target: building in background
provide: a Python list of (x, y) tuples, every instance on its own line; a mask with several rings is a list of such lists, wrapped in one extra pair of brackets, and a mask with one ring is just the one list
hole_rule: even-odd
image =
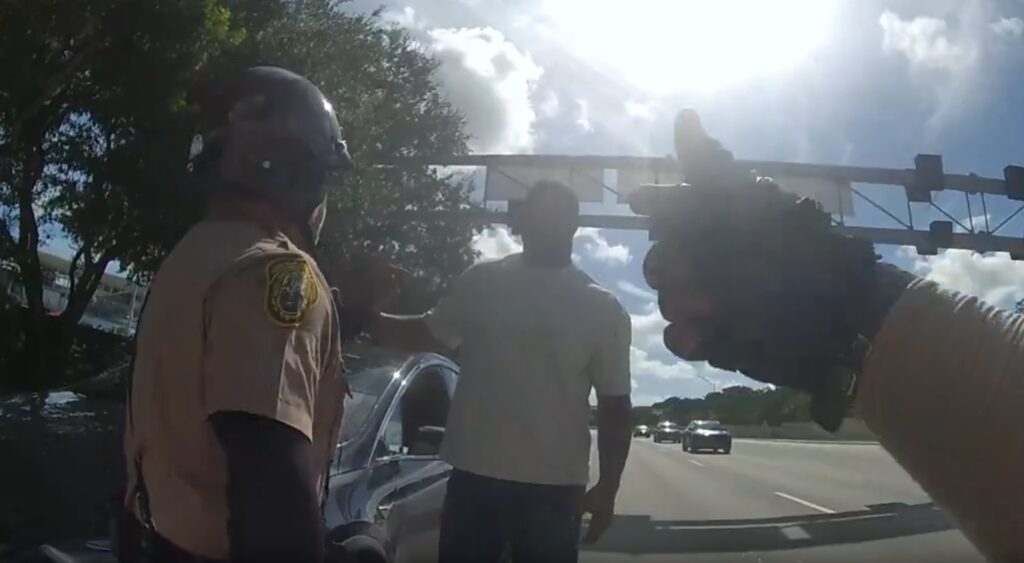
[[(147, 288), (130, 282), (123, 276), (106, 273), (102, 278), (80, 323), (105, 331), (125, 336), (132, 336), (146, 289)], [(46, 310), (54, 314), (62, 313), (67, 303), (70, 286), (70, 279), (68, 273), (71, 265), (69, 260), (49, 253), (40, 252), (39, 257), (44, 279), (43, 296), (43, 305)], [(0, 292), (23, 306), (27, 305), (24, 290), (18, 276), (17, 267), (12, 264), (0, 264)]]

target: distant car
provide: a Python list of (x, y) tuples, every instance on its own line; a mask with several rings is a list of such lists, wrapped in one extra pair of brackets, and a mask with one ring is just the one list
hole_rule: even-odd
[[(340, 547), (352, 561), (380, 563), (434, 562), (438, 550), (439, 516), (451, 467), (438, 457), (459, 368), (446, 358), (433, 354), (399, 354), (373, 349), (357, 358), (346, 358), (347, 378), (351, 392), (346, 404), (339, 445), (331, 464), (324, 510), (327, 540), (332, 549)], [(72, 540), (68, 539), (25, 549), (5, 551), (0, 545), (0, 560), (21, 563), (115, 563), (108, 540)], [(24, 410), (19, 403), (0, 403), (3, 415)], [(69, 397), (60, 396), (45, 408), (69, 408)], [(58, 421), (70, 426), (82, 422), (62, 411)], [(123, 423), (123, 414), (117, 417), (118, 424)]]
[(651, 436), (652, 431), (650, 426), (644, 425), (639, 425), (634, 428), (633, 435), (635, 437), (642, 437), (646, 438)]
[(653, 431), (653, 440), (656, 444), (663, 441), (676, 443), (681, 441), (681, 437), (682, 429), (675, 423), (666, 421), (658, 424), (656, 428)]
[(690, 422), (682, 432), (682, 447), (683, 451), (695, 453), (701, 450), (708, 450), (721, 451), (726, 454), (731, 453), (732, 438), (730, 433), (720, 422), (712, 420), (695, 420)]

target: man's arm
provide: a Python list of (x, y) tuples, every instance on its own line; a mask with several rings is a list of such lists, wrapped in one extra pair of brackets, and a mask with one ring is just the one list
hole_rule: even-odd
[(374, 315), (369, 324), (368, 331), (378, 343), (388, 347), (413, 351), (443, 351), (456, 349), (461, 345), (468, 321), (473, 315), (473, 286), (478, 284), (479, 276), (471, 269), (455, 280), (436, 306), (424, 315), (412, 316), (399, 316), (380, 313)]
[(631, 343), (631, 321), (629, 315), (616, 301), (613, 316), (606, 321), (605, 332), (591, 366), (592, 383), (597, 395), (598, 444), (600, 473), (598, 482), (586, 495), (583, 501), (582, 511), (591, 513), (591, 517), (584, 542), (591, 543), (596, 542), (612, 523), (615, 501), (631, 443), (632, 406), (630, 401), (631, 381), (629, 367), (629, 354)]
[(385, 314), (380, 314), (369, 323), (368, 331), (376, 343), (386, 347), (410, 351), (438, 351), (443, 350), (447, 347), (434, 337), (424, 316), (397, 316)]
[(597, 420), (599, 464), (600, 472), (598, 485), (618, 491), (631, 443), (632, 409), (631, 401), (629, 395), (611, 396), (598, 395)]
[(289, 561), (318, 563), (323, 561), (324, 538), (316, 490), (310, 477), (314, 472), (310, 442), (302, 433), (275, 420), (242, 412), (215, 412), (208, 419), (225, 454), (227, 466), (228, 535), (231, 561), (237, 563)]
[(1024, 319), (983, 303), (975, 298), (940, 289), (931, 282), (917, 280), (904, 292), (881, 325), (863, 369), (856, 407), (887, 451), (956, 522), (981, 551), (993, 561), (1024, 561), (1024, 540), (1019, 532), (1024, 528), (1024, 487), (1019, 486), (1024, 470), (1024, 427), (1019, 419), (1024, 398)]

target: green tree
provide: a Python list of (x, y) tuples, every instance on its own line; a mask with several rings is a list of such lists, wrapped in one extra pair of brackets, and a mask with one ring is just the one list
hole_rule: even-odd
[[(55, 378), (71, 345), (71, 336), (93, 295), (107, 266), (117, 259), (130, 264), (151, 251), (160, 233), (182, 216), (175, 207), (169, 171), (181, 164), (181, 148), (167, 144), (184, 122), (186, 87), (198, 68), (243, 36), (230, 25), (229, 13), (214, 0), (164, 2), (13, 0), (0, 5), (0, 130), (0, 257), (15, 262), (25, 292), (26, 310), (21, 317), (21, 368), (14, 374), (20, 387), (42, 387)], [(66, 308), (52, 316), (44, 309), (43, 280), (38, 248), (54, 235), (66, 236), (74, 249)]]
[[(336, 185), (323, 240), (324, 259), (341, 264), (356, 252), (382, 252), (412, 271), (420, 282), (419, 301), (404, 304), (405, 309), (422, 308), (429, 294), (467, 266), (475, 258), (470, 245), (475, 226), (459, 216), (443, 221), (412, 220), (406, 214), (416, 211), (460, 211), (469, 205), (464, 187), (425, 165), (371, 166), (403, 157), (463, 153), (466, 149), (462, 116), (442, 98), (434, 81), (435, 61), (417, 49), (406, 33), (383, 25), (378, 14), (345, 14), (340, 3), (324, 0), (185, 0), (178, 2), (16, 0), (0, 4), (0, 165), (0, 260), (15, 263), (28, 304), (19, 322), (19, 368), (3, 370), (17, 388), (43, 388), (59, 380), (72, 346), (72, 336), (108, 265), (114, 262), (143, 281), (197, 215), (197, 196), (188, 193), (184, 170), (189, 137), (198, 124), (191, 94), (222, 74), (252, 64), (278, 64), (309, 76), (336, 105), (359, 168)], [(65, 309), (52, 315), (43, 308), (43, 275), (37, 251), (52, 236), (66, 237), (73, 249), (70, 295)]]
[[(467, 187), (441, 171), (422, 165), (375, 166), (404, 158), (462, 154), (467, 150), (462, 116), (439, 92), (434, 76), (437, 62), (417, 48), (404, 30), (379, 24), (379, 14), (357, 15), (340, 10), (341, 3), (328, 0), (301, 0), (290, 3), (287, 16), (276, 21), (250, 45), (252, 61), (265, 61), (295, 70), (315, 81), (334, 104), (358, 169), (344, 176), (332, 192), (329, 213), (320, 244), (321, 259), (331, 264), (346, 264), (356, 253), (385, 255), (413, 273), (413, 286), (401, 308), (407, 311), (428, 307), (436, 290), (471, 264), (475, 256), (470, 244), (476, 225), (458, 212), (469, 208)], [(441, 212), (444, 220), (416, 218), (415, 211)]]
[(717, 392), (708, 393), (704, 398), (685, 398), (671, 397), (650, 407), (650, 412), (656, 413), (660, 420), (669, 420), (683, 424), (695, 419), (717, 419), (726, 424), (759, 424), (766, 422), (771, 425), (777, 425), (785, 422), (810, 421), (809, 405), (810, 401), (808, 396), (798, 391), (782, 388), (770, 388), (754, 389), (742, 386), (732, 386)]

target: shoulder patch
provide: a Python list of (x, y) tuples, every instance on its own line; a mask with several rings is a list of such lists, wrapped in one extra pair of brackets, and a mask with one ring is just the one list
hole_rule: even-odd
[(301, 323), (306, 313), (320, 298), (320, 291), (315, 275), (310, 266), (304, 259), (295, 257), (273, 259), (266, 267), (267, 289), (265, 304), (266, 311), (271, 320), (282, 326), (295, 327)]

